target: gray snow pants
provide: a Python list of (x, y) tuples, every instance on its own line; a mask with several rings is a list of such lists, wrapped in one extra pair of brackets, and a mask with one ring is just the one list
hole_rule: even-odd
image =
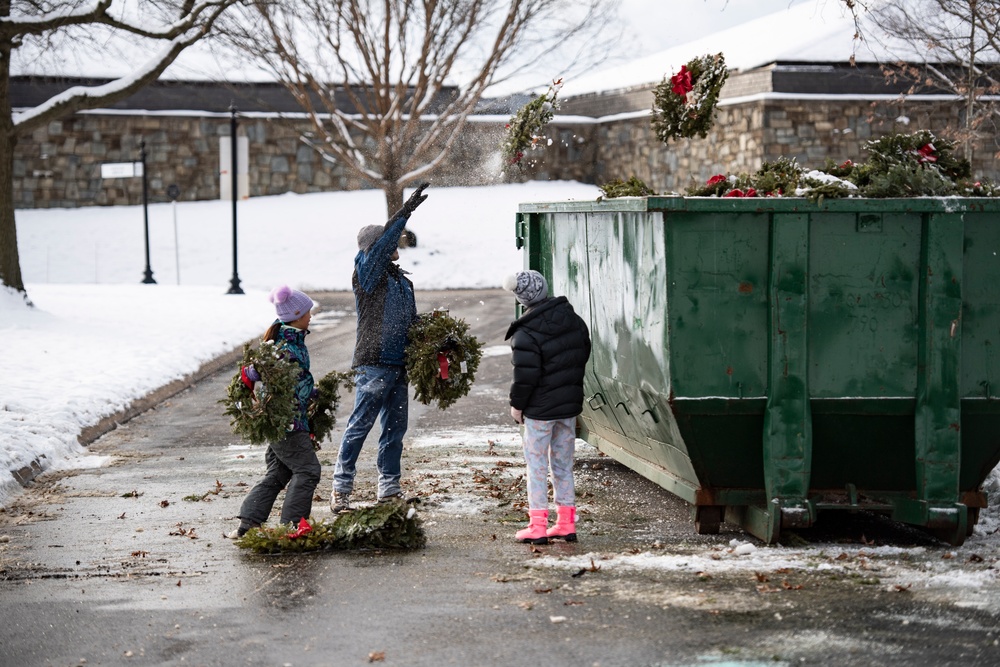
[(239, 514), (242, 527), (252, 527), (262, 525), (268, 518), (278, 494), (288, 485), (282, 508), (280, 522), (298, 524), (299, 520), (310, 516), (313, 496), (321, 476), (321, 466), (308, 433), (296, 430), (279, 442), (270, 444), (265, 453), (266, 472), (263, 479), (254, 486), (243, 502)]

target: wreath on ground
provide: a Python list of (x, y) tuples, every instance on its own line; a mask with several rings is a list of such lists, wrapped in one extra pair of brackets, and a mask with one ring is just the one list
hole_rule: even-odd
[(414, 386), (416, 399), (426, 406), (436, 400), (440, 410), (446, 408), (470, 392), (482, 355), (482, 347), (476, 338), (468, 333), (469, 327), (463, 320), (452, 318), (444, 309), (419, 315), (409, 331), (410, 342), (406, 349), (406, 366), (410, 382)]
[(505, 127), (506, 132), (501, 147), (503, 162), (507, 165), (519, 165), (523, 159), (526, 151), (535, 149), (542, 138), (542, 129), (554, 118), (554, 113), (559, 107), (556, 99), (563, 82), (558, 78), (548, 89), (546, 93), (535, 98), (526, 104), (512, 117)]
[[(245, 345), (242, 359), (226, 390), (226, 397), (220, 401), (225, 407), (225, 415), (229, 416), (233, 432), (252, 444), (263, 444), (283, 440), (295, 417), (296, 406), (295, 389), (300, 373), (299, 365), (285, 358), (280, 349), (271, 341), (265, 341), (255, 349), (249, 344)], [(318, 382), (316, 392), (308, 408), (310, 431), (318, 444), (329, 436), (336, 421), (335, 413), (340, 403), (340, 388), (353, 389), (353, 382), (348, 374), (332, 370)], [(243, 369), (252, 366), (261, 378), (252, 389), (243, 379)]]
[(330, 522), (322, 520), (311, 523), (303, 518), (297, 526), (282, 524), (275, 527), (266, 527), (253, 528), (236, 541), (236, 545), (263, 554), (272, 554), (328, 550), (403, 549), (410, 550), (422, 548), (426, 543), (426, 536), (415, 508), (404, 502), (390, 502), (355, 509), (338, 515)]
[(691, 138), (697, 136), (704, 138), (714, 123), (714, 113), (720, 93), (729, 73), (722, 53), (695, 58), (680, 67), (680, 71), (654, 88), (654, 102), (651, 122), (658, 138), (665, 143), (677, 137)]

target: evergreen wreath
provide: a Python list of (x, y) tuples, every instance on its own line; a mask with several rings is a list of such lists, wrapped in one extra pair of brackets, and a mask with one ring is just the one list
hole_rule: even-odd
[(413, 507), (403, 502), (390, 502), (359, 508), (338, 515), (329, 523), (324, 519), (313, 523), (301, 522), (297, 528), (291, 524), (281, 524), (275, 527), (266, 527), (253, 528), (235, 542), (238, 547), (249, 549), (257, 553), (270, 554), (304, 552), (324, 550), (399, 549), (414, 550), (426, 546), (426, 538), (421, 521)]
[(714, 123), (714, 113), (720, 92), (729, 74), (723, 54), (719, 53), (714, 55), (706, 55), (693, 59), (681, 67), (680, 71), (654, 88), (654, 102), (651, 122), (658, 138), (665, 143), (677, 137), (691, 138), (697, 136), (704, 138)]
[(563, 84), (562, 78), (550, 85), (546, 93), (535, 98), (526, 104), (512, 117), (505, 127), (506, 133), (501, 146), (502, 157), (505, 165), (520, 165), (526, 151), (535, 149), (541, 138), (541, 131), (554, 116), (554, 112), (559, 108), (556, 97)]
[(336, 371), (332, 371), (319, 380), (316, 386), (317, 394), (310, 403), (308, 410), (310, 432), (314, 437), (316, 443), (320, 443), (329, 437), (336, 422), (336, 412), (340, 404), (340, 396), (339, 389), (353, 390), (354, 386), (353, 375)]
[[(244, 354), (236, 373), (228, 385), (226, 398), (218, 401), (224, 404), (233, 432), (252, 444), (262, 444), (280, 441), (286, 437), (288, 428), (295, 418), (296, 406), (295, 389), (300, 373), (300, 366), (284, 357), (272, 341), (264, 341), (257, 349), (248, 344), (244, 346)], [(353, 389), (354, 384), (350, 374), (332, 371), (318, 381), (316, 394), (310, 402), (308, 411), (310, 430), (317, 444), (328, 438), (336, 421), (335, 413), (340, 403), (339, 388)], [(242, 380), (241, 368), (252, 366), (262, 378), (253, 392)]]
[(445, 409), (469, 392), (482, 356), (481, 345), (476, 338), (468, 333), (469, 325), (462, 320), (450, 317), (445, 310), (431, 313), (420, 314), (409, 330), (409, 343), (405, 351), (408, 376), (415, 389), (415, 398), (425, 405), (437, 400), (439, 409)]
[[(228, 385), (226, 398), (220, 401), (225, 405), (225, 414), (231, 418), (230, 424), (234, 433), (253, 445), (284, 440), (288, 426), (293, 422), (295, 415), (295, 402), (294, 393), (300, 370), (298, 365), (285, 359), (273, 342), (268, 341), (255, 348), (248, 344), (244, 345), (244, 354), (236, 373)], [(255, 393), (241, 380), (241, 368), (252, 365), (261, 378)]]

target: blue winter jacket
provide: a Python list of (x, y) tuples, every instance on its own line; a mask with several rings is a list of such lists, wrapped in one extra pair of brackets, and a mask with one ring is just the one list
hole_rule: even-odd
[(408, 330), (417, 317), (413, 285), (400, 267), (392, 262), (392, 255), (397, 250), (399, 240), (408, 218), (400, 216), (391, 221), (383, 235), (366, 251), (360, 251), (355, 258), (355, 267), (352, 282), (358, 316), (357, 337), (352, 367), (370, 365), (405, 366), (405, 349), (408, 343)]
[(283, 357), (298, 364), (301, 368), (295, 390), (296, 413), (293, 422), (289, 431), (300, 431), (309, 432), (308, 409), (310, 401), (315, 395), (314, 380), (310, 370), (310, 360), (308, 351), (305, 344), (305, 337), (309, 331), (282, 324), (278, 332), (275, 343), (282, 352)]

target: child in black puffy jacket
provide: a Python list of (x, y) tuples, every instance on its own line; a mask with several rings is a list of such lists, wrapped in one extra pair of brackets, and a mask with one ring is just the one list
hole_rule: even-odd
[[(524, 453), (527, 465), (527, 486), (530, 522), (528, 527), (515, 534), (517, 541), (543, 545), (552, 537), (576, 542), (575, 521), (575, 487), (572, 473), (576, 438), (576, 418), (582, 411), (584, 393), (583, 378), (591, 350), (590, 331), (565, 297), (549, 298), (547, 282), (538, 271), (521, 271), (505, 279), (504, 285), (527, 310), (510, 325), (506, 338), (511, 340), (513, 376), (510, 392), (511, 415), (517, 423), (523, 424)], [(547, 478), (550, 466), (558, 521), (552, 528), (548, 528)]]

